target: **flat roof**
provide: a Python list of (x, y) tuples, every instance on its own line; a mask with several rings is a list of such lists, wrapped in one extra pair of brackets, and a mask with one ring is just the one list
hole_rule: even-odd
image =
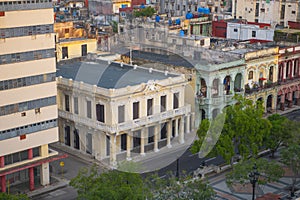
[(57, 77), (61, 76), (67, 79), (71, 79), (75, 81), (82, 82), (104, 88), (109, 89), (114, 89), (125, 88), (123, 87), (138, 85), (142, 83), (146, 83), (150, 80), (161, 80), (166, 79), (170, 77), (175, 77), (180, 75), (172, 74), (168, 73), (166, 76), (164, 72), (155, 70), (153, 69), (151, 74), (147, 68), (129, 66), (124, 63), (122, 68), (119, 63), (114, 62), (110, 64), (106, 61), (94, 61), (92, 62), (76, 62), (65, 64), (58, 64), (56, 73)]

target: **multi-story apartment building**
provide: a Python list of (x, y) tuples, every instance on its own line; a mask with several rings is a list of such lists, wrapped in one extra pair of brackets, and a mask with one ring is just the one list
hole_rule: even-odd
[(57, 71), (60, 142), (73, 149), (83, 153), (90, 154), (98, 160), (109, 159), (110, 166), (115, 166), (115, 163), (125, 158), (130, 159), (135, 156), (134, 154), (143, 155), (150, 151), (156, 152), (164, 146), (171, 148), (174, 142), (184, 143), (186, 134), (190, 132), (193, 128), (194, 115), (191, 111), (191, 105), (185, 103), (185, 87), (188, 83), (184, 75), (180, 75), (161, 71), (151, 68), (147, 68), (117, 63), (112, 63), (105, 61), (94, 61), (88, 62), (78, 62), (61, 65), (59, 65)]
[(299, 21), (300, 17), (300, 13), (299, 6), (300, 2), (297, 0), (235, 0), (235, 13), (234, 17), (240, 19), (245, 19), (251, 22), (268, 23), (273, 25), (273, 26), (277, 25), (281, 25), (286, 27), (288, 25), (288, 21)]
[(231, 1), (219, 0), (183, 0), (185, 1), (179, 0), (161, 0), (159, 4), (159, 12), (162, 13), (168, 14), (169, 17), (178, 16), (185, 16), (188, 12), (197, 13), (200, 7), (204, 8), (208, 8), (210, 12), (216, 13), (225, 12), (231, 9)]
[(197, 81), (196, 92), (197, 102), (199, 110), (199, 119), (213, 119), (226, 107), (233, 104), (235, 101), (231, 98), (236, 94), (243, 94), (244, 90), (244, 76), (245, 67), (244, 60), (241, 56), (234, 54), (226, 52), (221, 52), (209, 50), (201, 51), (195, 51), (195, 59), (198, 61), (195, 67), (197, 71)]
[(277, 107), (278, 109), (283, 110), (290, 108), (294, 105), (300, 105), (300, 99), (299, 101), (300, 95), (300, 45), (291, 45), (287, 46), (283, 46), (279, 48), (278, 72), (278, 79)]
[(29, 189), (33, 191), (36, 185), (48, 185), (50, 180), (49, 173), (49, 162), (58, 159), (57, 153), (48, 148), (49, 143), (58, 141), (57, 113), (56, 96), (57, 91), (55, 77), (56, 68), (54, 51), (55, 47), (53, 25), (54, 21), (53, 16), (53, 9), (51, 0), (37, 1), (39, 0), (23, 1), (16, 1), (0, 0), (0, 98), (0, 186), (2, 192), (6, 192), (8, 183), (12, 186), (17, 183), (29, 180)]

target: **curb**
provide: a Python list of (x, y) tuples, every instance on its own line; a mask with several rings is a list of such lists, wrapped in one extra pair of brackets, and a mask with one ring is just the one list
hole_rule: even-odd
[(66, 187), (69, 185), (69, 181), (65, 181), (60, 179), (56, 177), (51, 176), (59, 181), (57, 182), (59, 183), (53, 183), (53, 185), (51, 185), (51, 184), (35, 190), (33, 191), (31, 191), (25, 194), (30, 198), (34, 198), (33, 197), (45, 194), (58, 189)]

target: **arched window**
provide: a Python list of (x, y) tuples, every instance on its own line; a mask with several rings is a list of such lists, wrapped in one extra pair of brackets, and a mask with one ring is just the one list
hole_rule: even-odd
[(273, 82), (273, 78), (274, 68), (272, 65), (269, 70), (269, 80)]
[(253, 71), (249, 71), (248, 78), (248, 80), (252, 80), (253, 78)]

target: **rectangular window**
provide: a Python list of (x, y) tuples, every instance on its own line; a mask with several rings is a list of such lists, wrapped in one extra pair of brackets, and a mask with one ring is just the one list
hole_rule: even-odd
[(178, 93), (174, 93), (173, 96), (173, 109), (177, 109), (179, 106), (179, 93), (177, 92)]
[(69, 95), (65, 95), (65, 109), (66, 111), (70, 111), (69, 97)]
[(87, 56), (87, 44), (83, 44), (85, 45), (81, 45), (81, 53), (82, 55), (80, 56)]
[(234, 32), (238, 32), (238, 28), (237, 30), (235, 27)]
[(62, 47), (62, 59), (68, 58), (68, 47)]
[(118, 106), (118, 123), (123, 123), (125, 120), (125, 105), (120, 105), (122, 106)]
[(78, 97), (74, 97), (74, 112), (75, 114), (79, 114), (78, 105)]
[(87, 116), (88, 118), (92, 118), (91, 107), (91, 101), (87, 101)]
[(97, 103), (96, 108), (97, 121), (99, 121), (104, 123), (105, 121), (105, 114), (104, 105), (100, 104), (98, 104)]
[(139, 102), (134, 102), (133, 105), (133, 119), (135, 119), (139, 118)]
[(256, 31), (252, 31), (252, 37), (256, 37)]
[(147, 116), (149, 116), (153, 114), (153, 97), (152, 99), (148, 99), (147, 102)]
[(160, 98), (160, 110), (161, 112), (165, 112), (166, 110), (166, 95), (162, 96)]

